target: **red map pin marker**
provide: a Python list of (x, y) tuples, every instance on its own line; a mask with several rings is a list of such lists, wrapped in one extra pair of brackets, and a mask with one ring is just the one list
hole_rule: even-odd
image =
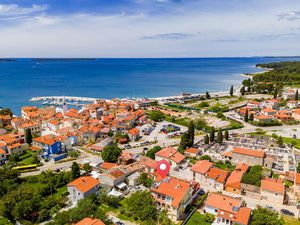
[(165, 176), (169, 173), (170, 167), (170, 165), (168, 161), (164, 160), (161, 160), (157, 162), (156, 168), (159, 174), (162, 178), (167, 177)]

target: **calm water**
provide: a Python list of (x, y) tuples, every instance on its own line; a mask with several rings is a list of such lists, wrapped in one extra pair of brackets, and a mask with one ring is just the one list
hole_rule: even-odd
[(230, 85), (238, 86), (243, 78), (239, 75), (242, 73), (249, 73), (259, 71), (254, 65), (260, 63), (277, 61), (300, 60), (300, 58), (267, 58), (255, 57), (253, 58), (206, 58), (184, 59), (107, 59), (85, 60), (58, 60), (38, 61), (31, 59), (17, 59), (16, 61), (4, 62), (0, 62), (0, 106), (12, 108), (16, 114), (19, 114), (20, 106), (33, 104), (28, 101), (30, 98), (38, 96), (59, 95), (81, 96), (105, 98), (120, 97), (152, 97), (176, 95), (186, 92), (197, 93), (207, 91), (212, 91), (229, 90)]

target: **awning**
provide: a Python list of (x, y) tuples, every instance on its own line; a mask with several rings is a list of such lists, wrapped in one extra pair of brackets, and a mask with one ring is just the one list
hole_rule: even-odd
[(123, 187), (127, 187), (127, 186), (124, 182), (122, 183), (121, 183), (117, 185), (116, 186), (120, 189), (125, 188)]
[(123, 194), (119, 192), (113, 188), (108, 194), (109, 196), (113, 196), (118, 197), (122, 195)]

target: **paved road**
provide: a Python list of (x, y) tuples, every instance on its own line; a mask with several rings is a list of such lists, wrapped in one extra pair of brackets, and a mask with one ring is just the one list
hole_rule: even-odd
[(98, 155), (94, 155), (90, 153), (84, 151), (79, 148), (75, 148), (77, 147), (73, 148), (81, 152), (80, 158), (70, 161), (58, 163), (50, 162), (45, 163), (43, 166), (40, 167), (39, 166), (37, 171), (28, 172), (24, 173), (21, 173), (21, 177), (31, 176), (33, 175), (37, 175), (44, 171), (51, 170), (53, 171), (58, 170), (66, 170), (70, 169), (74, 161), (75, 162), (79, 163), (85, 160), (88, 161), (93, 162), (96, 160), (101, 160), (102, 162), (102, 158)]

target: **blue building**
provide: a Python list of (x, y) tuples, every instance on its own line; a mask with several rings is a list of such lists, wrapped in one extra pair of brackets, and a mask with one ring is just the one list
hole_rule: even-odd
[(66, 157), (68, 155), (65, 153), (63, 153), (63, 146), (61, 142), (57, 141), (56, 141), (52, 143), (50, 142), (44, 145), (43, 150), (43, 152), (42, 157), (49, 160), (54, 159), (52, 160), (57, 161), (61, 159)]

